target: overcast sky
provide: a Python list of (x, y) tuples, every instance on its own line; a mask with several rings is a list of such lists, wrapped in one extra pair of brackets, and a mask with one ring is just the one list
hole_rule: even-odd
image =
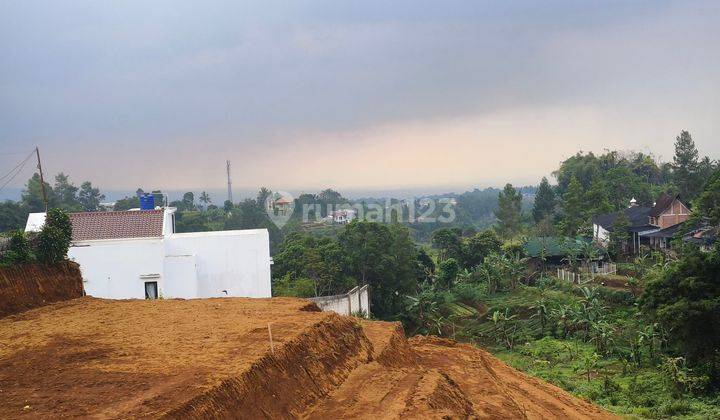
[[(652, 151), (666, 160), (671, 158), (674, 138), (682, 128), (690, 131), (701, 153), (720, 158), (720, 1), (679, 2), (397, 1), (122, 1), (0, 1), (0, 176), (23, 157), (4, 153), (25, 152), (39, 144), (47, 173), (67, 172), (76, 183), (88, 179), (105, 189), (165, 188), (222, 188), (225, 182), (225, 159), (232, 160), (234, 184), (239, 188), (312, 189), (329, 186), (343, 190), (429, 187), (459, 189), (505, 184), (533, 184), (556, 168), (560, 160), (580, 150), (627, 149)], [(29, 167), (13, 184), (20, 186), (33, 171)]]

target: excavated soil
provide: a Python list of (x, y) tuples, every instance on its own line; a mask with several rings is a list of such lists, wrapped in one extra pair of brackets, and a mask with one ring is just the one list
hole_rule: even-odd
[[(194, 300), (110, 301), (85, 297), (50, 305), (0, 319), (0, 418), (32, 417), (157, 418), (473, 418), (613, 418), (608, 413), (553, 386), (517, 372), (479, 348), (431, 337), (406, 338), (399, 323), (364, 321), (317, 310), (315, 305), (296, 298), (250, 299), (231, 298)], [(271, 346), (267, 324), (273, 333)]]

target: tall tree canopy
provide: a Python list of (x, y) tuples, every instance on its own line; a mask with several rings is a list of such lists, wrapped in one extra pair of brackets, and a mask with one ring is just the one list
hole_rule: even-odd
[(672, 347), (686, 356), (690, 362), (701, 367), (714, 383), (715, 386), (720, 386), (720, 364), (717, 359), (720, 352), (720, 249), (716, 248), (713, 252), (703, 252), (695, 247), (687, 247), (679, 259), (655, 274), (659, 277), (647, 285), (641, 303), (641, 307), (645, 313), (658, 322), (668, 331), (673, 331), (668, 336)]
[(521, 212), (522, 200), (522, 194), (518, 191), (508, 182), (498, 196), (498, 207), (495, 211), (495, 215), (498, 221), (497, 230), (499, 234), (506, 237), (515, 235), (520, 231), (522, 218)]
[(574, 175), (570, 180), (567, 190), (563, 197), (563, 202), (562, 206), (563, 210), (563, 217), (562, 221), (563, 231), (566, 235), (573, 236), (577, 235), (578, 231), (584, 222), (584, 194), (582, 186), (579, 180)]
[(543, 177), (536, 194), (532, 212), (533, 218), (536, 223), (553, 214), (556, 204), (556, 199), (555, 194), (546, 177)]

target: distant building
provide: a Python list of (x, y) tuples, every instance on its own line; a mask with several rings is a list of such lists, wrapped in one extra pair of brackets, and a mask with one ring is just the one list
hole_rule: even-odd
[(345, 209), (343, 210), (337, 210), (330, 212), (326, 218), (328, 222), (339, 224), (345, 224), (350, 222), (357, 217), (356, 210), (352, 209)]
[(285, 216), (292, 212), (293, 208), (293, 201), (281, 196), (275, 200), (270, 202), (268, 210), (279, 216)]
[(682, 237), (685, 242), (694, 244), (700, 247), (701, 250), (706, 251), (711, 251), (717, 242), (720, 232), (720, 228), (716, 227), (704, 227), (702, 228), (694, 229)]
[[(159, 208), (151, 210), (70, 213), (73, 232), (68, 257), (80, 265), (86, 293), (91, 296), (114, 299), (145, 298), (196, 298), (234, 296), (253, 297), (271, 297), (269, 236), (266, 229), (186, 233), (175, 233), (175, 208)], [(31, 213), (28, 218), (26, 231), (37, 231), (43, 228), (45, 213)]]
[[(634, 197), (630, 202), (630, 206), (623, 211), (629, 222), (629, 230), (630, 240), (627, 244), (627, 252), (636, 253), (642, 245), (658, 249), (665, 249), (670, 247), (669, 242), (682, 224), (690, 217), (690, 211), (680, 199), (679, 195), (671, 196), (663, 192), (652, 207), (638, 206)], [(610, 233), (614, 231), (614, 224), (620, 212), (604, 214), (593, 216), (593, 236), (596, 241), (602, 243), (608, 243)]]

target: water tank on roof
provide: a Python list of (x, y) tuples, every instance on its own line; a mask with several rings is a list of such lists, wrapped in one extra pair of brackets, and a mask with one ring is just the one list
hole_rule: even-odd
[(151, 194), (144, 193), (146, 194), (142, 194), (139, 198), (140, 204), (140, 209), (143, 210), (153, 210), (155, 207), (154, 198), (155, 197)]

